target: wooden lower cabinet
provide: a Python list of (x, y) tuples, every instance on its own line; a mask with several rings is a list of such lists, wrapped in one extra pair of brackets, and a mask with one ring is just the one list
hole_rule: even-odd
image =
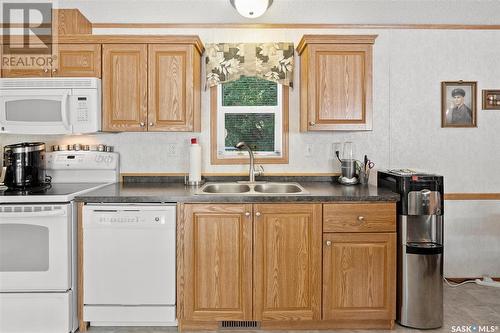
[(179, 289), (183, 292), (177, 298), (181, 300), (183, 313), (178, 314), (182, 319), (195, 321), (252, 320), (252, 228), (251, 205), (239, 204), (185, 204), (183, 211), (184, 220), (179, 227), (183, 254), (182, 261), (182, 269), (178, 275), (178, 281), (184, 285)]
[(254, 212), (254, 320), (321, 320), (321, 237), (322, 233), (321, 222), (322, 204), (255, 204)]
[(328, 320), (332, 319), (371, 320), (379, 319), (395, 320), (395, 298), (396, 268), (395, 259), (396, 233), (325, 233), (323, 239), (323, 319)]
[(178, 272), (177, 279), (179, 329), (217, 329), (220, 321), (234, 321), (251, 320), (260, 322), (263, 329), (331, 329), (335, 328), (384, 329), (393, 328), (395, 316), (395, 291), (396, 233), (383, 231), (323, 233), (323, 223), (324, 205), (320, 203), (279, 203), (275, 204), (180, 204), (178, 212)]

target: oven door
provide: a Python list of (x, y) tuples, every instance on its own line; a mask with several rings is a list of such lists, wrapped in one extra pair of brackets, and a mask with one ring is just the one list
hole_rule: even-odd
[(0, 292), (58, 291), (65, 291), (70, 289), (71, 269), (71, 225), (72, 209), (70, 204), (50, 204), (14, 205), (0, 205)]
[(68, 101), (72, 90), (66, 89), (21, 89), (17, 90), (0, 90), (0, 133), (25, 134), (68, 134), (72, 133), (72, 128), (69, 113), (69, 105)]

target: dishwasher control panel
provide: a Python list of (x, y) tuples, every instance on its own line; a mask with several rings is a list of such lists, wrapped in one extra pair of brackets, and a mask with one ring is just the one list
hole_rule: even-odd
[(116, 227), (136, 227), (140, 228), (167, 225), (175, 226), (176, 220), (176, 205), (170, 205), (136, 206), (130, 206), (86, 205), (84, 209), (84, 215), (85, 215), (83, 228), (104, 227), (112, 225)]

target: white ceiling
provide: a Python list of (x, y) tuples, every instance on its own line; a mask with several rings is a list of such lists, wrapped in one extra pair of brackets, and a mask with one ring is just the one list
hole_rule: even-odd
[(363, 23), (368, 24), (500, 24), (500, 0), (275, 0), (268, 12), (258, 19), (247, 19), (239, 16), (231, 6), (228, 0), (58, 0), (56, 5), (62, 8), (79, 8), (92, 22), (107, 23), (130, 23), (134, 22), (175, 23), (316, 23), (349, 24)]

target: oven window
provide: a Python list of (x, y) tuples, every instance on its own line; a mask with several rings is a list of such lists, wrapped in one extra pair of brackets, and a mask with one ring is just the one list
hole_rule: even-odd
[(61, 105), (61, 101), (42, 99), (24, 99), (20, 100), (8, 101), (5, 103), (6, 121), (31, 122), (62, 122)]
[(48, 271), (49, 267), (49, 230), (47, 227), (25, 224), (7, 224), (0, 224), (0, 272), (46, 271)]

